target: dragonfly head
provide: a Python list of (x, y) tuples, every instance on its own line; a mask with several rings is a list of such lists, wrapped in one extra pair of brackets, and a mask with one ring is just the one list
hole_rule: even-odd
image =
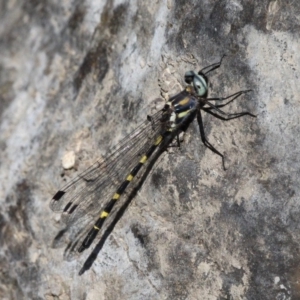
[(208, 82), (207, 78), (203, 73), (199, 72), (198, 74), (193, 71), (189, 71), (185, 73), (185, 81), (187, 84), (191, 84), (194, 88), (196, 92), (197, 95), (202, 97), (203, 96), (207, 94), (208, 88), (207, 82)]

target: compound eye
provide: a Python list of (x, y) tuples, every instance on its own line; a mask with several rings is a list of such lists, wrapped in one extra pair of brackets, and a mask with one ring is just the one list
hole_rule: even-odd
[(199, 95), (203, 95), (205, 93), (202, 91), (202, 87), (200, 85), (196, 85), (198, 86), (195, 86), (196, 93)]
[(195, 74), (193, 71), (189, 71), (187, 72), (186, 72), (184, 77), (185, 81), (187, 84), (191, 84), (193, 81)]
[(197, 94), (197, 95), (202, 96), (204, 96), (206, 94), (207, 90), (207, 84), (204, 78), (198, 75), (194, 77), (193, 83), (194, 87)]

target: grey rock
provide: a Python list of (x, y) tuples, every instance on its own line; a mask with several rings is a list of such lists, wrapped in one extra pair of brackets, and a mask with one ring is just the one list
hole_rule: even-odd
[[(299, 196), (299, 116), (300, 74), (299, 23), (300, 3), (296, 1), (139, 1), (9, 1), (0, 2), (0, 218), (0, 299), (273, 299), (300, 299), (299, 274), (300, 213)], [(183, 77), (185, 70), (197, 70), (219, 60), (223, 54), (227, 55), (221, 67), (210, 75), (210, 96), (225, 96), (247, 88), (254, 91), (241, 97), (224, 109), (229, 112), (249, 111), (257, 115), (256, 119), (245, 117), (225, 123), (210, 116), (204, 118), (208, 140), (225, 154), (226, 172), (222, 167), (221, 159), (203, 146), (196, 123), (189, 129), (181, 148), (162, 155), (144, 185), (110, 235), (92, 267), (80, 277), (78, 273), (89, 253), (85, 253), (70, 262), (62, 258), (69, 240), (62, 239), (54, 248), (54, 238), (64, 226), (60, 217), (49, 209), (50, 199), (62, 184), (77, 175), (98, 158), (103, 158), (109, 149), (144, 120), (153, 109), (153, 100), (177, 92), (184, 85)], [(75, 153), (75, 163), (72, 169), (64, 171), (61, 160), (66, 153)]]

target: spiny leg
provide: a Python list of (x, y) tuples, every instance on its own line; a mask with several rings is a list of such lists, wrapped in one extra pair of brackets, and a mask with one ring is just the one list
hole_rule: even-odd
[(176, 144), (172, 144), (168, 145), (168, 148), (167, 146), (166, 150), (167, 152), (169, 148), (174, 148), (175, 147), (180, 149), (181, 142), (179, 136), (179, 134), (176, 134)]
[(210, 111), (216, 108), (222, 108), (226, 106), (234, 100), (230, 100), (230, 101), (224, 104), (214, 105), (210, 107), (204, 107), (204, 109)]
[(232, 97), (234, 98), (232, 99), (227, 103), (226, 104), (226, 105), (230, 103), (240, 96), (249, 92), (253, 90), (250, 89), (248, 90), (240, 91), (226, 97), (220, 97), (210, 98), (206, 98), (206, 101), (223, 101), (228, 99)]
[[(202, 73), (206, 75), (210, 72), (220, 67), (223, 59), (226, 55), (223, 55), (219, 62), (217, 63), (215, 63), (206, 67), (205, 67), (198, 72), (198, 74), (201, 74)], [(210, 70), (208, 70), (208, 71), (204, 73), (204, 70), (207, 69), (210, 68)]]
[(202, 119), (201, 112), (199, 109), (197, 112), (197, 119), (199, 127), (201, 139), (204, 145), (208, 148), (213, 152), (218, 155), (222, 158), (223, 169), (226, 170), (225, 165), (224, 159), (224, 155), (219, 152), (216, 148), (209, 143), (205, 136), (205, 134)]
[[(257, 117), (249, 112), (243, 112), (230, 114), (226, 113), (219, 108), (221, 108), (227, 105), (233, 101), (238, 97), (243, 94), (248, 92), (252, 90), (244, 90), (246, 91), (241, 91), (224, 98), (210, 98), (205, 100), (211, 100), (222, 101), (230, 98), (233, 97), (230, 101), (224, 104), (220, 105), (215, 105), (209, 102), (205, 103), (211, 107), (202, 107), (201, 109), (219, 119), (226, 121), (241, 117), (247, 115), (251, 116), (252, 117)], [(204, 131), (201, 113), (200, 109), (197, 113), (197, 119), (199, 126), (201, 137), (204, 144), (207, 147), (212, 151), (222, 157), (223, 166), (224, 170), (226, 170), (224, 162), (224, 155), (223, 155), (210, 144), (206, 139)], [(224, 115), (225, 115), (225, 117), (221, 116), (211, 110), (215, 110), (220, 113)]]
[[(229, 114), (225, 112), (218, 108), (218, 106), (212, 105), (214, 104), (208, 102), (207, 104), (210, 106), (210, 109), (214, 109), (218, 112), (227, 117), (226, 120), (238, 117), (245, 115), (251, 115), (255, 117), (254, 115), (248, 112), (244, 112), (236, 113)], [(209, 108), (203, 108), (201, 109), (209, 111)], [(234, 117), (231, 117), (232, 116)]]
[[(215, 105), (207, 101), (206, 104), (210, 106), (211, 107), (202, 107), (203, 110), (218, 118), (222, 120), (230, 120), (241, 117), (241, 116), (248, 115), (253, 117), (257, 117), (256, 116), (248, 112), (243, 112), (230, 114), (226, 113), (219, 108), (221, 108), (228, 105), (230, 103), (243, 94), (253, 90), (246, 90), (244, 91), (240, 91), (231, 95), (227, 97), (221, 98), (209, 98), (205, 99), (211, 101), (209, 100), (221, 101), (226, 100), (232, 97), (233, 97), (230, 101), (224, 104), (220, 105)], [(226, 117), (222, 117), (212, 111), (212, 110), (216, 110), (218, 112), (223, 115)]]
[(173, 154), (167, 151), (169, 150), (167, 149), (177, 148), (181, 149), (180, 148), (182, 141), (183, 143), (183, 139), (182, 137), (181, 141), (179, 136), (182, 132), (184, 135), (185, 131), (184, 129), (181, 133), (176, 133), (175, 138), (176, 136), (176, 144), (175, 142), (171, 142), (170, 145), (169, 143), (165, 150), (165, 152), (166, 150), (169, 154)]
[[(248, 115), (252, 117), (256, 117), (256, 115), (254, 115), (249, 112), (243, 112), (231, 114), (228, 114), (221, 110), (217, 108), (219, 106), (214, 106), (216, 107), (203, 108), (201, 109), (219, 119), (224, 121), (228, 121), (234, 119), (239, 118), (243, 116)], [(210, 110), (217, 109), (217, 111), (225, 115), (227, 116), (225, 117), (221, 116), (217, 114)], [(222, 107), (221, 105), (220, 107)]]

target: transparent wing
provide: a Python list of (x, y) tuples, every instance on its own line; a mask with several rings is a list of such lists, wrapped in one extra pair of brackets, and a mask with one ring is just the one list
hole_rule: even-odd
[(151, 121), (148, 120), (139, 125), (136, 129), (124, 138), (120, 142), (103, 161), (97, 161), (86, 170), (80, 174), (68, 183), (57, 192), (52, 199), (50, 206), (53, 211), (62, 212), (64, 222), (70, 225), (75, 223), (78, 225), (84, 226), (92, 220), (98, 215), (102, 208), (111, 198), (118, 187), (125, 179), (132, 169), (139, 161), (141, 157), (152, 144), (154, 140), (160, 133), (162, 126), (161, 120), (162, 114), (161, 110), (151, 117)]

